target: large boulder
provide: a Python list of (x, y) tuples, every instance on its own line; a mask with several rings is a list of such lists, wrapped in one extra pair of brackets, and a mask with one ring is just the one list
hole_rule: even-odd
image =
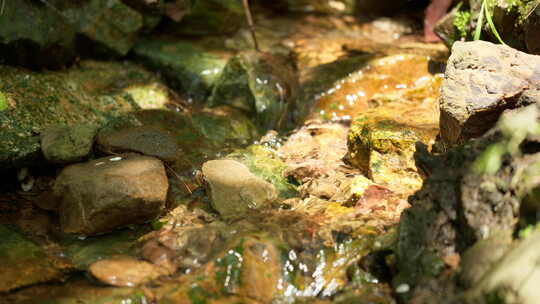
[(72, 165), (65, 168), (56, 179), (53, 189), (54, 195), (60, 199), (60, 219), (63, 232), (90, 235), (108, 232), (115, 228), (144, 222), (154, 219), (164, 208), (168, 187), (168, 183), (163, 163), (157, 159), (145, 156), (129, 155), (120, 155), (97, 159), (84, 163)]
[(503, 45), (497, 45), (482, 41), (456, 42), (452, 49), (452, 54), (449, 58), (441, 91), (440, 106), (441, 111), (440, 120), (441, 138), (446, 145), (460, 144), (471, 138), (479, 137), (494, 126), (500, 115), (505, 110), (540, 101), (540, 57), (523, 53)]
[(259, 209), (269, 204), (277, 198), (277, 192), (274, 186), (268, 182), (256, 176), (242, 163), (232, 160), (214, 160), (203, 163), (202, 172), (209, 185), (210, 194), (212, 201), (212, 205), (220, 214), (224, 218), (235, 218), (244, 216), (251, 210)]

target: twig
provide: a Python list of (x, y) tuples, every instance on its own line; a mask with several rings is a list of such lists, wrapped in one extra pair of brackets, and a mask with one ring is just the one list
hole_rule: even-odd
[(248, 24), (251, 34), (254, 45), (255, 50), (259, 52), (260, 50), (257, 42), (253, 20), (248, 0), (243, 0), (243, 5), (245, 13), (245, 14)]

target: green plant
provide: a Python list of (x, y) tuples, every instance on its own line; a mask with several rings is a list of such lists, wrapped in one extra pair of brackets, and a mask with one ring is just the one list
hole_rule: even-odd
[(481, 36), (482, 29), (484, 24), (484, 18), (487, 20), (488, 26), (497, 39), (501, 44), (505, 44), (498, 32), (493, 22), (492, 18), (492, 14), (490, 10), (493, 5), (493, 2), (489, 0), (483, 0), (477, 21), (475, 32), (472, 40), (479, 40)]
[(453, 24), (457, 30), (460, 38), (467, 38), (468, 34), (468, 29), (470, 22), (471, 18), (471, 14), (470, 11), (458, 11), (455, 16), (455, 18)]

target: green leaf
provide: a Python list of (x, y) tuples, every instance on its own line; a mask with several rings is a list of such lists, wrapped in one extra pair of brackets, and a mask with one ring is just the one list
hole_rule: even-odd
[[(488, 10), (488, 6), (486, 5), (482, 5), (482, 6), (484, 9), (484, 13), (486, 17), (487, 22), (492, 32), (496, 37), (501, 44), (506, 45), (500, 36), (494, 24), (490, 13)], [(485, 4), (486, 0), (484, 2)]]
[(484, 14), (485, 10), (486, 0), (482, 1), (482, 5), (479, 14), (478, 20), (476, 26), (475, 34), (474, 35), (473, 40), (479, 40), (481, 36), (481, 30), (482, 32)]

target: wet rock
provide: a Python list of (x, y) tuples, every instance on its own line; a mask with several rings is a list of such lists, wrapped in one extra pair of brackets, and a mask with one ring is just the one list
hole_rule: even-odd
[(73, 26), (63, 18), (59, 18), (57, 12), (48, 6), (40, 2), (26, 0), (21, 1), (6, 1), (2, 2), (2, 6), (0, 22), (0, 63), (20, 64), (22, 65), (56, 67), (68, 63), (74, 59), (75, 55), (75, 37), (76, 31)]
[(142, 126), (113, 130), (109, 130), (105, 129), (100, 131), (96, 141), (100, 150), (107, 153), (137, 152), (149, 156), (153, 156), (167, 162), (174, 162), (177, 158), (177, 154), (179, 151), (177, 140), (173, 135), (165, 130), (156, 127), (148, 126)]
[(289, 183), (287, 179), (283, 174), (287, 167), (285, 163), (281, 160), (275, 150), (261, 145), (251, 145), (244, 149), (237, 150), (226, 157), (229, 159), (236, 160), (246, 165), (253, 174), (271, 183), (276, 189), (280, 198), (289, 198), (297, 195), (296, 187)]
[(182, 112), (157, 110), (153, 111), (141, 111), (136, 113), (136, 124), (128, 123), (111, 124), (111, 129), (123, 128), (143, 125), (163, 130), (173, 136), (179, 148), (176, 161), (172, 165), (173, 169), (184, 170), (196, 170), (207, 160), (222, 156), (250, 143), (260, 136), (251, 119), (240, 111), (227, 106)]
[(97, 131), (97, 127), (90, 125), (83, 125), (67, 126), (58, 125), (46, 127), (41, 134), (41, 149), (46, 160), (53, 163), (65, 164), (80, 161), (84, 159), (90, 154), (92, 147), (95, 135)]
[(122, 287), (131, 287), (140, 285), (156, 278), (163, 274), (157, 267), (150, 263), (130, 257), (124, 256), (118, 256), (116, 257), (100, 260), (90, 265), (89, 272), (97, 279), (101, 282), (108, 285)]
[(538, 287), (540, 283), (540, 275), (538, 261), (540, 257), (540, 252), (539, 248), (540, 240), (540, 232), (536, 232), (525, 239), (517, 243), (512, 249), (508, 251), (500, 261), (479, 281), (477, 285), (467, 292), (463, 298), (464, 303), (489, 303), (489, 299), (497, 299), (502, 303), (517, 303), (532, 304), (537, 302), (540, 295)]
[(155, 218), (163, 209), (167, 193), (168, 183), (163, 162), (150, 157), (131, 155), (118, 156), (101, 158), (85, 163), (72, 165), (64, 169), (57, 178), (54, 187), (54, 194), (62, 200), (60, 211), (61, 226), (64, 232), (90, 235), (108, 232), (118, 227), (145, 222)]
[(460, 266), (461, 270), (460, 277), (460, 282), (468, 288), (475, 286), (480, 280), (486, 274), (494, 267), (496, 267), (497, 263), (504, 255), (510, 247), (512, 242), (512, 236), (508, 233), (501, 232), (503, 233), (495, 233), (485, 239), (479, 241), (471, 247), (466, 250), (462, 256)]
[(82, 61), (77, 67), (59, 72), (49, 72), (37, 73), (14, 67), (0, 66), (1, 83), (0, 90), (5, 99), (6, 108), (0, 112), (0, 139), (3, 143), (0, 147), (0, 163), (2, 167), (18, 167), (35, 164), (42, 161), (39, 133), (46, 127), (52, 125), (71, 125), (89, 123), (99, 126), (125, 113), (143, 109), (162, 109), (173, 100), (168, 96), (168, 89), (153, 75), (136, 65), (125, 63)]
[[(239, 278), (239, 282), (243, 282), (235, 293), (254, 299), (263, 303), (271, 302), (278, 293), (279, 283), (282, 278), (281, 251), (275, 245), (268, 241), (252, 237), (246, 239), (242, 245), (242, 251), (241, 270)], [(227, 262), (226, 258), (232, 259), (226, 256), (221, 261)]]
[(112, 258), (116, 256), (126, 256), (137, 257), (137, 249), (133, 244), (144, 234), (148, 232), (144, 227), (136, 227), (136, 229), (126, 229), (113, 232), (113, 233), (85, 238), (83, 237), (74, 237), (68, 236), (59, 241), (59, 243), (66, 258), (71, 262), (75, 269), (82, 271), (87, 271), (92, 264), (100, 260), (105, 259)]
[[(376, 183), (386, 185), (390, 188), (402, 193), (411, 193), (420, 188), (423, 180), (421, 174), (417, 168), (414, 157), (416, 150), (417, 142), (429, 142), (430, 138), (429, 132), (402, 124), (389, 120), (384, 120), (371, 124), (367, 124), (362, 121), (357, 120), (351, 129), (348, 143), (350, 151), (347, 158), (350, 163), (359, 168), (371, 179)], [(435, 138), (432, 134), (431, 139)]]
[(447, 145), (460, 144), (471, 138), (477, 137), (483, 134), (494, 125), (501, 113), (505, 110), (532, 103), (538, 100), (540, 69), (540, 57), (526, 54), (502, 45), (496, 45), (482, 41), (473, 42), (456, 42), (452, 49), (452, 54), (449, 59), (441, 92), (440, 105), (441, 109), (440, 124), (442, 141)]
[(37, 245), (11, 229), (4, 225), (0, 225), (0, 236), (2, 240), (0, 243), (0, 292), (5, 292), (28, 285), (45, 282), (57, 279), (61, 279), (63, 275), (60, 269), (56, 268), (52, 259), (48, 257), (44, 250)]
[(212, 160), (203, 164), (202, 171), (205, 178), (209, 185), (210, 193), (212, 201), (212, 205), (220, 214), (224, 218), (242, 217), (250, 210), (258, 209), (267, 205), (278, 197), (275, 187), (271, 184), (251, 173), (247, 167), (241, 163), (231, 160)]
[(29, 304), (38, 302), (45, 303), (71, 304), (80, 303), (147, 303), (153, 301), (152, 295), (144, 292), (143, 288), (113, 287), (99, 286), (95, 283), (90, 282), (87, 278), (76, 277), (63, 284), (40, 284), (9, 294), (3, 295), (2, 300), (6, 300), (6, 303)]
[(211, 107), (222, 105), (228, 105), (247, 112), (253, 115), (255, 121), (262, 130), (266, 130), (285, 127), (289, 121), (288, 115), (292, 115), (297, 88), (297, 78), (291, 66), (282, 58), (263, 53), (252, 51), (245, 51), (230, 59), (216, 83), (208, 102)]
[(155, 38), (140, 40), (134, 49), (134, 55), (151, 68), (158, 70), (166, 76), (173, 85), (181, 89), (191, 97), (200, 100), (204, 99), (210, 92), (211, 88), (226, 64), (228, 55), (221, 52), (221, 53), (189, 41), (184, 41), (176, 39)]

